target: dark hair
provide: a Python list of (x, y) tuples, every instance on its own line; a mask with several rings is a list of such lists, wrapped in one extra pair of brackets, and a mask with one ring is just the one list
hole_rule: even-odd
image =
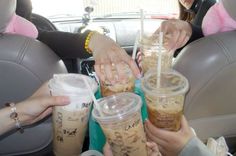
[(189, 22), (191, 22), (195, 16), (195, 13), (186, 9), (179, 1), (179, 19), (182, 20)]
[(18, 15), (30, 21), (31, 19), (32, 9), (32, 5), (31, 0), (17, 0), (16, 13)]

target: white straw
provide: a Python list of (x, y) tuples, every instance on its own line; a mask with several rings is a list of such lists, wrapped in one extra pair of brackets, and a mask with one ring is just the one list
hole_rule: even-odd
[(157, 88), (161, 87), (160, 86), (161, 71), (161, 66), (162, 62), (161, 64), (162, 58), (162, 53), (163, 39), (163, 33), (161, 30), (159, 33), (159, 53), (158, 57), (157, 72)]
[(134, 61), (136, 56), (137, 51), (138, 43), (140, 36), (140, 31), (137, 31), (136, 37), (133, 49), (132, 58)]
[(89, 89), (89, 93), (92, 98), (93, 99), (95, 108), (96, 108), (101, 116), (102, 116), (102, 112), (100, 107), (97, 101), (91, 88), (86, 78), (84, 77), (86, 76), (83, 76), (83, 80), (87, 88)]
[(144, 32), (144, 14), (143, 9), (140, 9), (140, 20), (141, 24), (140, 31), (140, 37), (143, 38)]
[(231, 153), (227, 152), (227, 155), (229, 156), (233, 156)]

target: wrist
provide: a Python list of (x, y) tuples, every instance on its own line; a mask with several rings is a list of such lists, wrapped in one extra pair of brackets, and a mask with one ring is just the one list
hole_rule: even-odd
[(89, 32), (85, 40), (85, 43), (84, 47), (87, 53), (92, 54), (94, 49), (93, 46), (93, 39), (96, 32), (94, 31), (90, 31), (92, 32)]
[(100, 37), (102, 36), (99, 32), (95, 31), (94, 30), (91, 36), (90, 41), (88, 46), (90, 50), (94, 53), (96, 46), (97, 46), (99, 45), (95, 42), (99, 41), (103, 41), (104, 40)]
[(22, 123), (21, 123), (19, 110), (17, 108), (15, 103), (6, 103), (8, 113), (7, 116), (8, 116), (10, 120), (9, 119), (10, 123), (9, 126), (14, 127), (22, 133), (24, 132), (23, 128), (22, 127)]
[(190, 36), (192, 35), (192, 24), (189, 22), (185, 21), (186, 27), (185, 29), (187, 34)]
[(18, 115), (19, 120), (21, 125), (24, 126), (29, 125), (30, 123), (29, 115), (28, 114), (30, 110), (25, 107), (25, 101), (21, 101), (23, 102), (16, 103), (16, 107)]
[(2, 126), (8, 129), (13, 129), (15, 126), (15, 121), (10, 118), (11, 112), (11, 108), (10, 107), (6, 107), (2, 109), (2, 116), (3, 114), (6, 118), (5, 121), (1, 124)]

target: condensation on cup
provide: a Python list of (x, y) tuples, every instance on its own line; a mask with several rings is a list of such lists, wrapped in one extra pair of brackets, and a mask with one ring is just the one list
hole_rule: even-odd
[(151, 69), (157, 69), (158, 59), (160, 56), (160, 50), (161, 52), (161, 67), (162, 71), (166, 71), (170, 69), (171, 69), (172, 65), (173, 53), (173, 51), (168, 51), (165, 47), (165, 39), (163, 46), (160, 48), (158, 41), (159, 41), (159, 35), (157, 34), (153, 35), (147, 35), (142, 37), (139, 44), (141, 55), (141, 65), (142, 73), (145, 75), (146, 72)]
[(93, 109), (92, 113), (93, 117), (97, 120), (101, 127), (104, 133), (109, 144), (110, 144), (113, 156), (122, 156), (126, 155), (135, 156), (147, 156), (146, 141), (146, 136), (144, 131), (143, 124), (141, 116), (141, 103), (142, 105), (141, 99), (137, 94), (131, 93), (126, 92), (124, 93), (119, 93), (112, 96), (105, 97), (98, 101), (100, 106), (100, 110)]
[(172, 70), (170, 70), (161, 73), (160, 81), (159, 82), (159, 87), (157, 84), (157, 73), (153, 70), (149, 70), (146, 74), (142, 80), (142, 88), (144, 92), (148, 110), (149, 120), (157, 127), (173, 131), (178, 131), (180, 127), (181, 118), (183, 114), (184, 103), (185, 95), (189, 88), (189, 84), (186, 78), (182, 75), (176, 71)]
[(97, 83), (90, 77), (79, 74), (56, 74), (49, 82), (50, 93), (54, 96), (69, 96), (71, 104), (64, 106), (55, 106), (53, 109), (53, 151), (56, 156), (75, 156), (79, 155), (82, 151), (83, 144), (86, 133), (90, 111), (91, 106), (93, 103), (92, 97), (90, 97), (89, 90), (84, 82), (83, 76), (88, 82), (93, 92), (95, 93), (98, 87)]

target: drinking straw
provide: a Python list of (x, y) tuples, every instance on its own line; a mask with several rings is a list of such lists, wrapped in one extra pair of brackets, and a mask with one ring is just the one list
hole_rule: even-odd
[(86, 78), (84, 77), (86, 76), (83, 76), (83, 80), (86, 86), (89, 90), (89, 93), (92, 98), (93, 99), (95, 108), (96, 108), (101, 116), (102, 116), (103, 112), (102, 114), (101, 108), (96, 99), (93, 93), (92, 89), (89, 84)]
[(227, 155), (229, 156), (233, 156), (231, 153), (227, 152)]
[(158, 57), (157, 72), (157, 88), (161, 87), (160, 86), (161, 71), (161, 67), (162, 55), (163, 39), (163, 33), (161, 30), (159, 33), (159, 53)]
[(141, 39), (142, 38), (144, 34), (144, 14), (143, 9), (140, 9), (140, 20), (141, 24), (140, 31), (141, 29), (140, 34)]
[(140, 36), (140, 31), (137, 31), (136, 37), (133, 49), (132, 55), (132, 59), (135, 60), (136, 55), (137, 51), (138, 43)]

